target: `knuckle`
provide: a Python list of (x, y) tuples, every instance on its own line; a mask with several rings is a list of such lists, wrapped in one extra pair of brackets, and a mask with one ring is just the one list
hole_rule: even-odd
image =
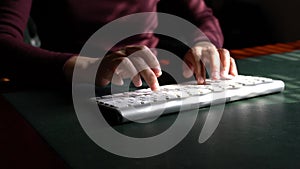
[(114, 55), (116, 57), (123, 57), (127, 55), (123, 52), (125, 51), (120, 50), (118, 51), (117, 51), (110, 55)]
[(232, 57), (230, 57), (230, 62), (235, 64), (235, 59)]
[(222, 53), (223, 52), (225, 56), (230, 56), (230, 54), (229, 50), (226, 49), (222, 49)]
[(130, 62), (129, 58), (125, 57), (121, 58), (120, 59), (120, 63), (127, 64), (125, 65), (130, 64), (131, 60)]
[(135, 45), (131, 46), (127, 46), (127, 49), (130, 49), (136, 51), (141, 50), (145, 50), (149, 49), (147, 46), (143, 45)]
[[(117, 58), (113, 60), (112, 61), (112, 65), (118, 66), (120, 64), (124, 62), (125, 58), (121, 57)], [(109, 63), (108, 62), (108, 64), (109, 64)]]
[(141, 50), (150, 50), (147, 46), (143, 45), (140, 45), (139, 48)]

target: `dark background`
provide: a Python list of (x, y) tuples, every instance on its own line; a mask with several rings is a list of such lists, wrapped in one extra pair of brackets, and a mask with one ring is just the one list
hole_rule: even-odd
[[(300, 15), (300, 0), (286, 0), (282, 1), (276, 0), (205, 0), (208, 6), (212, 8), (215, 16), (219, 19), (225, 39), (224, 47), (228, 49), (234, 49), (257, 46), (261, 45), (295, 41), (300, 39), (300, 23), (298, 18)], [(176, 3), (176, 0), (160, 0), (159, 5), (159, 10), (163, 12), (167, 9), (172, 8), (172, 3)]]
[(300, 39), (300, 25), (298, 17), (300, 16), (300, 1), (294, 0), (286, 0), (282, 1), (274, 0), (206, 0), (208, 6), (210, 6), (219, 20), (225, 37), (225, 47), (230, 49), (247, 47), (282, 42), (290, 42)]

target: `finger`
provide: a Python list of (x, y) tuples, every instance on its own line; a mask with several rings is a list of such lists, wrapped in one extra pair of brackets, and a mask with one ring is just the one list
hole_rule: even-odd
[(144, 59), (138, 56), (134, 56), (130, 55), (128, 58), (132, 63), (137, 71), (137, 72), (141, 72), (143, 70), (148, 69), (152, 70), (151, 69), (148, 64), (144, 61)]
[(118, 65), (122, 62), (122, 58), (124, 58), (125, 54), (120, 53), (122, 52), (117, 52), (112, 54), (111, 54), (104, 57), (101, 61), (99, 65), (98, 71), (96, 77), (96, 85), (104, 86), (108, 85), (111, 81), (115, 71)]
[[(203, 52), (203, 58), (206, 67), (209, 71), (211, 79), (215, 79), (215, 80), (220, 78), (220, 57), (218, 52), (216, 48), (214, 47), (207, 47)], [(207, 62), (209, 62), (209, 68)]]
[(161, 69), (155, 68), (151, 68), (151, 69), (154, 73), (156, 76), (156, 77), (160, 77), (162, 74), (162, 73)]
[(142, 84), (141, 78), (140, 78), (139, 74), (134, 65), (129, 58), (125, 57), (119, 65), (116, 70), (116, 74), (120, 76), (123, 79), (130, 78), (135, 86), (138, 87), (140, 87)]
[(142, 77), (146, 82), (151, 89), (151, 90), (155, 91), (159, 90), (159, 84), (156, 76), (152, 70), (150, 69), (144, 69), (146, 70), (142, 70), (140, 73), (140, 74)]
[(134, 79), (133, 81), (134, 83), (137, 87), (141, 85), (140, 78), (141, 77), (136, 75), (138, 75), (138, 73), (134, 66), (129, 59), (128, 59), (123, 51), (118, 51), (103, 58), (100, 65), (97, 75), (96, 84), (101, 86), (105, 86), (111, 82), (114, 84), (118, 85), (122, 85), (124, 83), (122, 79), (129, 78)]
[(182, 65), (183, 71), (183, 75), (185, 78), (189, 78), (192, 77), (194, 70), (194, 68), (190, 62), (189, 64), (186, 60)]
[(158, 90), (159, 86), (156, 74), (153, 71), (141, 57), (131, 57), (131, 59), (130, 61), (132, 62), (136, 69), (142, 77), (146, 82), (151, 89), (154, 90)]
[(125, 48), (126, 52), (127, 55), (131, 55), (129, 56), (130, 58), (135, 57), (139, 57), (143, 59), (146, 63), (153, 71), (158, 78), (161, 74), (162, 74), (161, 69), (159, 62), (154, 54), (148, 47), (144, 46), (129, 46)]
[(219, 54), (221, 63), (220, 68), (220, 72), (221, 78), (228, 78), (228, 77), (230, 66), (231, 62), (230, 64), (230, 54), (228, 50), (224, 49), (218, 49)]
[(203, 84), (205, 81), (205, 67), (202, 60), (203, 60), (203, 48), (201, 47), (196, 47), (192, 49), (192, 55), (189, 55), (188, 59), (189, 58), (190, 58), (192, 66), (193, 66), (194, 70), (195, 77), (198, 84)]
[(98, 85), (101, 86), (105, 86), (109, 84), (111, 81), (112, 80), (109, 80), (102, 78), (97, 77), (95, 82), (97, 86)]
[(121, 86), (125, 83), (124, 82), (122, 78), (123, 77), (121, 77), (117, 74), (115, 73), (112, 78), (111, 82), (116, 85)]
[(132, 80), (133, 84), (137, 87), (141, 87), (142, 86), (142, 82), (141, 78), (139, 74), (138, 74), (132, 78)]
[(204, 84), (206, 79), (206, 75), (205, 66), (203, 63), (204, 62), (200, 62), (201, 69), (200, 72), (201, 76), (203, 80), (198, 82), (198, 84)]
[(231, 57), (230, 60), (230, 65), (229, 74), (233, 76), (237, 76), (238, 74), (238, 72), (235, 60)]

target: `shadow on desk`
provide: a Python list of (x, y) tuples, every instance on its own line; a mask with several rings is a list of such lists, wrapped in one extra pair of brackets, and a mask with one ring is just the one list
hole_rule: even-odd
[(1, 160), (0, 168), (7, 169), (16, 169), (20, 168), (27, 169), (64, 169), (68, 168), (67, 165), (58, 155), (53, 149), (53, 148), (46, 143), (47, 141), (43, 139), (33, 127), (26, 121), (24, 119), (6, 99), (0, 94), (0, 111), (1, 109), (0, 128), (1, 136), (0, 140)]

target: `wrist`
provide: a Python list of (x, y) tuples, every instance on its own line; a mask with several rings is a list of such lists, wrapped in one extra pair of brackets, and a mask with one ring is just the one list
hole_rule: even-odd
[(66, 61), (63, 67), (63, 71), (68, 81), (72, 81), (73, 75), (73, 73), (76, 65), (76, 68), (78, 75), (76, 75), (78, 79), (77, 78), (77, 82), (87, 82), (89, 78), (88, 79), (87, 75), (91, 75), (92, 72), (90, 71), (97, 71), (98, 64), (99, 62), (99, 58), (94, 58), (82, 56), (74, 56), (72, 57)]
[(63, 72), (67, 80), (67, 81), (71, 81), (72, 79), (74, 69), (76, 62), (78, 56), (73, 56), (69, 58), (64, 64), (62, 70), (63, 68)]

